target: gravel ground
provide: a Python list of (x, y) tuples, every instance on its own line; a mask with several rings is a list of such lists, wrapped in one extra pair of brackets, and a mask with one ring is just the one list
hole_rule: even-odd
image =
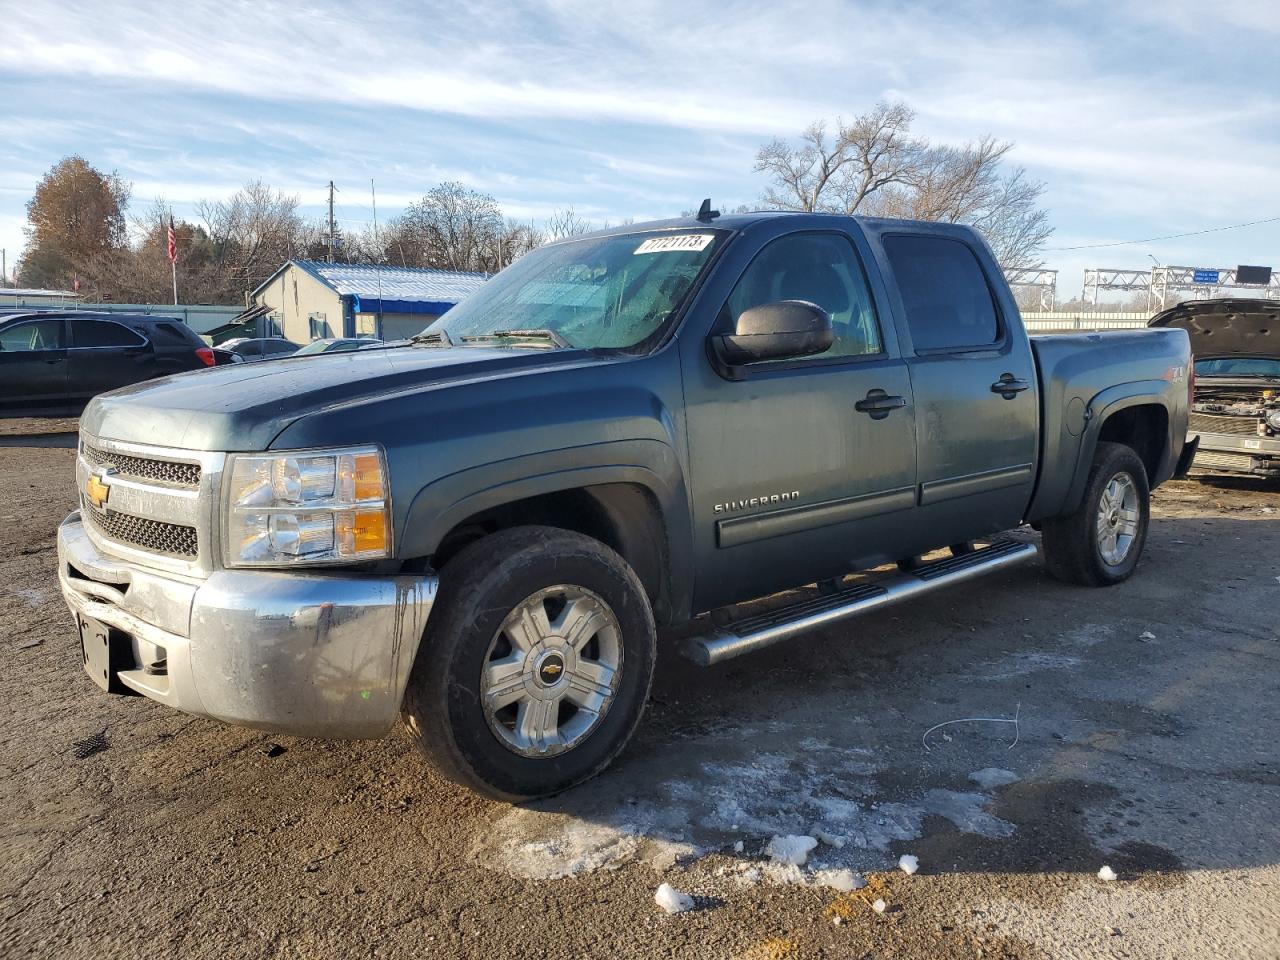
[[(0, 705), (0, 957), (737, 957), (1280, 957), (1280, 580), (1280, 489), (1238, 479), (1171, 483), (1157, 493), (1149, 551), (1135, 579), (1113, 590), (1087, 591), (1051, 581), (1038, 562), (706, 671), (667, 657), (636, 741), (607, 774), (559, 799), (519, 809), (485, 800), (433, 778), (400, 731), (384, 742), (343, 743), (277, 738), (172, 713), (144, 699), (107, 697), (82, 675), (76, 638), (55, 584), (54, 528), (73, 500), (72, 449), (0, 447)], [(804, 868), (775, 865), (761, 852), (774, 834), (822, 834)], [(696, 896), (695, 911), (667, 917), (652, 901), (660, 881)], [(871, 885), (851, 894), (816, 885), (839, 868), (862, 872)], [(77, 760), (73, 745), (102, 732), (107, 749)], [(920, 858), (912, 877), (894, 866), (904, 852)], [(1106, 864), (1119, 876), (1109, 883), (1095, 875)], [(936, 723), (975, 717), (1009, 722)]]

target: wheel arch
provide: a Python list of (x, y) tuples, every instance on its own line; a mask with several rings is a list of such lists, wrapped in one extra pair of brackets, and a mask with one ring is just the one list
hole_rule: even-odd
[(1084, 496), (1090, 469), (1099, 441), (1107, 441), (1121, 443), (1134, 449), (1146, 468), (1150, 488), (1154, 489), (1172, 474), (1171, 453), (1175, 448), (1170, 431), (1172, 426), (1166, 399), (1168, 384), (1164, 380), (1119, 385), (1102, 392), (1089, 404), (1089, 423), (1081, 442), (1072, 483), (1062, 508), (1061, 513), (1070, 513), (1078, 507)]
[(442, 478), (421, 489), (409, 508), (399, 553), (407, 562), (422, 561), (438, 568), (469, 543), (497, 531), (530, 524), (558, 527), (588, 535), (610, 546), (632, 566), (649, 596), (656, 619), (666, 624), (687, 615), (692, 589), (688, 503), (683, 478), (674, 454), (667, 445), (657, 441), (641, 440), (604, 443), (491, 463)]

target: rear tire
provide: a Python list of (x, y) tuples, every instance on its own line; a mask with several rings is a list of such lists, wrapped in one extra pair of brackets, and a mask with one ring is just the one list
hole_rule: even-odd
[(440, 590), (406, 690), (403, 714), (410, 733), (429, 761), (447, 778), (487, 795), (506, 800), (524, 800), (556, 794), (599, 773), (614, 759), (632, 735), (647, 700), (656, 654), (656, 633), (648, 597), (634, 572), (616, 552), (590, 537), (554, 528), (529, 526), (495, 533), (466, 547), (442, 569)]
[(1085, 586), (1111, 586), (1131, 577), (1141, 556), (1149, 526), (1149, 485), (1144, 465), (1135, 452), (1127, 445), (1103, 441), (1098, 443), (1082, 501), (1074, 512), (1043, 521), (1042, 540), (1047, 569), (1057, 580)]

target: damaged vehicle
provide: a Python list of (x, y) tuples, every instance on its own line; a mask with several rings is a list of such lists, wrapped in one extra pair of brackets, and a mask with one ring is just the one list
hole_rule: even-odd
[(1199, 469), (1280, 479), (1280, 301), (1232, 298), (1181, 303), (1151, 319), (1150, 327), (1186, 329), (1190, 337), (1195, 360), (1195, 391), (1189, 422), (1189, 435), (1200, 437), (1194, 466)]
[[(696, 217), (625, 226), (548, 245), (524, 255), (410, 341), (169, 378), (95, 398), (81, 420), (77, 466), (79, 507), (58, 530), (59, 579), (76, 624), (85, 672), (106, 692), (141, 695), (192, 714), (277, 732), (328, 738), (381, 738), (402, 718), (426, 758), (452, 780), (508, 800), (551, 795), (598, 773), (626, 746), (644, 710), (657, 657), (682, 653), (705, 667), (1033, 559), (1035, 538), (1002, 534), (1023, 524), (1039, 528), (1048, 571), (1070, 584), (1118, 585), (1135, 573), (1149, 529), (1149, 491), (1186, 469), (1191, 351), (1183, 329), (1029, 337), (997, 261), (976, 229), (949, 224), (773, 212), (719, 216), (706, 202)], [(802, 587), (764, 613), (743, 603)]]

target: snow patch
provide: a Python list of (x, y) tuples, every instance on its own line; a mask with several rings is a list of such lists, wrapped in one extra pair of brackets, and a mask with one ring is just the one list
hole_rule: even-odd
[(668, 914), (675, 914), (691, 910), (695, 905), (694, 898), (688, 894), (673, 888), (669, 883), (662, 883), (657, 889), (654, 899), (658, 906)]
[(774, 836), (769, 842), (764, 851), (774, 862), (799, 866), (804, 865), (810, 852), (817, 847), (818, 840), (811, 836), (786, 835), (784, 836)]
[(1104, 865), (1097, 873), (1098, 879), (1109, 882), (1117, 879), (1117, 875), (1109, 865)]
[(1020, 778), (1017, 774), (1005, 769), (992, 767), (987, 767), (969, 774), (969, 779), (984, 790), (990, 791), (1018, 781)]
[(908, 875), (912, 875), (917, 872), (919, 865), (918, 858), (913, 855), (905, 854), (899, 857), (898, 864), (899, 869)]
[(968, 679), (986, 681), (995, 681), (1013, 679), (1032, 673), (1046, 670), (1069, 669), (1078, 666), (1082, 661), (1077, 657), (1037, 652), (1018, 652), (997, 661), (987, 663), (982, 666), (977, 674), (971, 674)]
[(814, 886), (829, 888), (842, 892), (850, 892), (866, 886), (866, 881), (860, 873), (847, 869), (827, 869), (815, 871), (813, 878)]

